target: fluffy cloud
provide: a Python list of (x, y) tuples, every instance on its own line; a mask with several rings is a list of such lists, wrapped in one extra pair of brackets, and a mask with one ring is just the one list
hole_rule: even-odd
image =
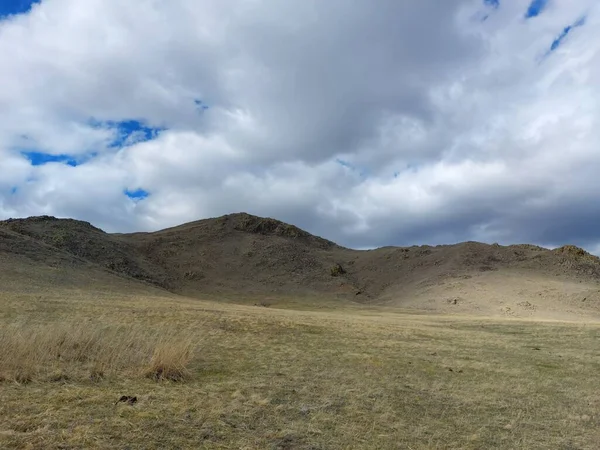
[[(86, 219), (109, 231), (153, 230), (187, 221), (239, 211), (280, 218), (351, 247), (361, 248), (392, 244), (445, 243), (470, 239), (502, 243), (531, 242), (550, 246), (570, 242), (598, 251), (600, 234), (594, 226), (600, 218), (600, 151), (600, 84), (600, 8), (594, 0), (556, 0), (552, 2), (451, 0), (410, 2), (354, 0), (311, 0), (141, 1), (129, 4), (114, 0), (44, 0), (27, 12), (0, 20), (0, 52), (7, 62), (0, 74), (0, 217), (48, 214)], [(37, 164), (27, 156), (31, 151), (69, 157), (78, 164), (56, 162)], [(126, 195), (137, 190), (145, 196)]]

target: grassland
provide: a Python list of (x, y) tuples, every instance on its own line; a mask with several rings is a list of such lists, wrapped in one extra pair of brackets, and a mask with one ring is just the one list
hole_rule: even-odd
[[(592, 323), (539, 322), (411, 314), (373, 308), (328, 305), (316, 310), (296, 310), (271, 298), (269, 307), (255, 306), (247, 298), (244, 305), (167, 297), (108, 295), (99, 293), (66, 291), (33, 295), (2, 295), (0, 306), (0, 449), (180, 448), (185, 449), (455, 449), (520, 448), (593, 449), (600, 440), (600, 392), (598, 388), (600, 325)], [(137, 403), (116, 402), (122, 395), (137, 396)], [(178, 376), (155, 376), (171, 372)]]

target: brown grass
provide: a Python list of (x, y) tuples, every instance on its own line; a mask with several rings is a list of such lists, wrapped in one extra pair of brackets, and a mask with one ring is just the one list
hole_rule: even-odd
[(136, 377), (140, 372), (146, 375), (154, 373), (156, 379), (184, 379), (195, 343), (192, 338), (181, 332), (165, 341), (164, 329), (157, 330), (148, 329), (142, 325), (119, 325), (96, 321), (88, 320), (81, 322), (62, 321), (46, 324), (35, 324), (24, 321), (8, 324), (0, 329), (0, 379), (22, 383), (28, 383), (34, 381), (64, 381), (89, 379), (97, 381), (108, 376)]
[[(595, 449), (600, 441), (597, 378), (600, 361), (597, 349), (600, 327), (593, 323), (541, 322), (409, 314), (378, 308), (342, 308), (313, 311), (281, 310), (275, 301), (270, 309), (252, 306), (261, 299), (248, 299), (248, 306), (182, 299), (147, 297), (103, 297), (99, 294), (64, 293), (42, 297), (0, 298), (0, 360), (8, 377), (0, 386), (0, 449), (86, 448), (277, 449), (514, 449)], [(29, 383), (16, 383), (17, 368), (25, 366)], [(157, 373), (185, 381), (156, 383)], [(137, 398), (135, 403), (117, 402), (123, 395)]]
[(155, 349), (149, 365), (145, 372), (146, 377), (156, 380), (183, 381), (191, 375), (188, 366), (192, 358), (194, 341), (190, 340), (186, 342), (180, 341), (172, 341), (160, 343)]

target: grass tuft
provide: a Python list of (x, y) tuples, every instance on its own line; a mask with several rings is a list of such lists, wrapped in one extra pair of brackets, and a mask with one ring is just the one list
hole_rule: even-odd
[(145, 377), (158, 381), (166, 380), (171, 381), (183, 381), (190, 376), (190, 372), (188, 366), (192, 358), (192, 352), (193, 346), (191, 341), (172, 341), (168, 342), (160, 343), (155, 349), (149, 365), (145, 372)]

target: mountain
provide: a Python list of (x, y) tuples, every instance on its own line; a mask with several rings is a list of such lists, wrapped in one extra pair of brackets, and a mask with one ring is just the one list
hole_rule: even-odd
[(396, 307), (426, 310), (489, 314), (501, 312), (508, 315), (534, 315), (543, 310), (547, 315), (569, 313), (595, 313), (600, 302), (600, 259), (572, 245), (550, 250), (531, 245), (500, 246), (474, 242), (437, 246), (389, 247), (365, 251), (348, 249), (278, 220), (241, 213), (198, 221), (151, 233), (109, 234), (86, 222), (44, 216), (0, 221), (0, 281), (6, 286), (18, 286), (31, 278), (41, 285), (81, 286), (92, 281), (100, 285), (128, 288), (153, 287), (192, 297), (224, 294), (248, 297), (273, 296), (306, 296), (346, 299), (354, 302), (384, 304)]

